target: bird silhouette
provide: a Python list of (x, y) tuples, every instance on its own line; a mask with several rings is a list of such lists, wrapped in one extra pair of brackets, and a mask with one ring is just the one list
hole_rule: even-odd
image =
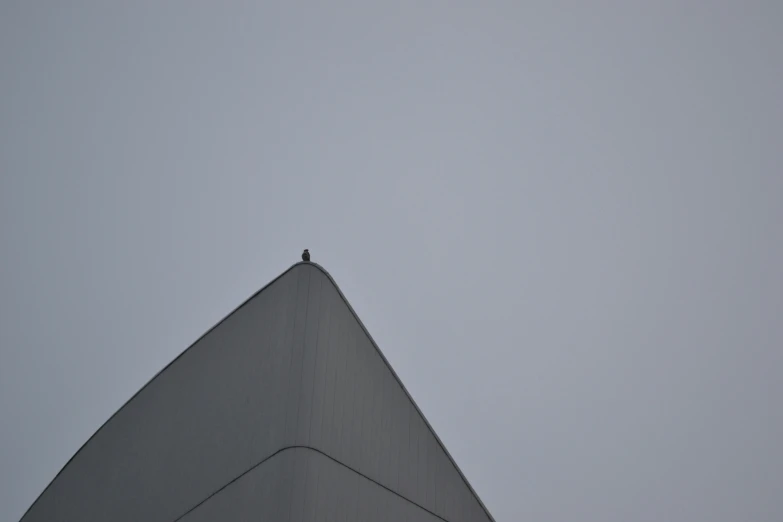
[(302, 254), (302, 260), (306, 262), (309, 262), (310, 260), (310, 254), (308, 249), (304, 249), (303, 253)]

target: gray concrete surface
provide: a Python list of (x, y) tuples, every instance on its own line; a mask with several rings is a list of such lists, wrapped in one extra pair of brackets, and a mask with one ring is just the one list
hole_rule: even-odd
[(22, 522), (78, 521), (83, 522), (239, 520), (248, 515), (261, 520), (320, 520), (329, 515), (341, 520), (480, 521), (490, 517), (330, 277), (318, 265), (303, 263), (292, 267), (219, 323), (147, 384), (83, 446), (22, 518)]

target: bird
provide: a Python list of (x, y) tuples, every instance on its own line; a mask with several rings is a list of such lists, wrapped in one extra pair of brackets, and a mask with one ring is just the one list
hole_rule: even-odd
[(304, 250), (301, 257), (303, 261), (308, 262), (310, 261), (310, 254), (308, 249), (304, 249)]

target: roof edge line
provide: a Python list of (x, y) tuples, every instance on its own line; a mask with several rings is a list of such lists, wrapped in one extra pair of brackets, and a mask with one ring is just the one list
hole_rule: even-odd
[(311, 451), (324, 457), (345, 468), (368, 481), (389, 492), (401, 499), (416, 507), (445, 522), (449, 522), (446, 518), (434, 512), (409, 498), (397, 491), (383, 484), (371, 477), (354, 468), (322, 450), (312, 446), (306, 445), (295, 445), (290, 445), (284, 446), (272, 452), (261, 460), (230, 480), (200, 501), (181, 515), (174, 519), (173, 522), (178, 522), (189, 514), (205, 504), (224, 490), (275, 457), (287, 451), (299, 449)]
[[(237, 312), (262, 292), (297, 266), (301, 264), (307, 264), (304, 262), (298, 262), (291, 266), (247, 298), (239, 305), (213, 325), (161, 369), (143, 385), (128, 399), (105, 421), (92, 434), (68, 460), (30, 505), (19, 520), (22, 522), (39, 500), (48, 490), (68, 466), (106, 425), (116, 416), (145, 389), (186, 353), (230, 317)], [(328, 273), (319, 265), (319, 269), (328, 275)]]
[(495, 522), (495, 520), (460, 468), (439, 437), (393, 368), (349, 302), (330, 273), (319, 264), (312, 262), (299, 262), (292, 266), (291, 268), (301, 264), (310, 264), (317, 268), (326, 275), (338, 292), (341, 297), (371, 343), (380, 356), (384, 363), (391, 372), (393, 376), (433, 436), (471, 493), (477, 501), (482, 509), (489, 518), (491, 522)]

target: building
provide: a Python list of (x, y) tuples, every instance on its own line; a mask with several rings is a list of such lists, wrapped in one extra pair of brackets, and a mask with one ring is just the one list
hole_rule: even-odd
[(481, 522), (493, 519), (454, 462), (330, 276), (316, 263), (302, 262), (292, 266), (221, 321), (159, 373), (102, 426), (69, 461), (22, 518), (22, 522), (96, 522), (329, 521)]

